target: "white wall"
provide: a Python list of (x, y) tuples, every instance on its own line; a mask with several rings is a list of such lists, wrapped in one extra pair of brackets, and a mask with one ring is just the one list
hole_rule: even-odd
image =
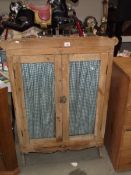
[[(85, 17), (90, 16), (90, 15), (95, 17), (98, 21), (99, 22), (100, 22), (102, 15), (102, 1), (104, 0), (79, 0), (79, 3), (78, 3), (74, 5), (73, 4), (73, 8), (75, 8), (77, 13), (78, 18), (82, 20), (86, 19), (85, 18)], [(10, 0), (0, 0), (0, 14), (3, 13), (7, 12), (8, 14), (9, 10), (9, 3), (12, 1)], [(36, 4), (41, 5), (46, 3), (46, 0), (27, 0), (27, 2), (34, 2)]]
[(78, 3), (76, 7), (75, 5), (76, 13), (77, 11), (77, 16), (82, 20), (83, 20), (88, 16), (94, 16), (98, 21), (99, 22), (100, 22), (102, 15), (103, 11), (102, 0), (79, 0), (79, 5)]

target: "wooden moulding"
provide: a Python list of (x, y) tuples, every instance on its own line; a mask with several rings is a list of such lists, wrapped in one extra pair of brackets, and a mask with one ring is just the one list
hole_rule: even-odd
[(47, 143), (46, 141), (43, 141), (43, 139), (38, 139), (40, 140), (35, 139), (31, 140), (30, 145), (27, 145), (27, 147), (24, 147), (24, 144), (23, 147), (21, 149), (22, 152), (26, 154), (29, 152), (38, 152), (49, 153), (58, 151), (71, 150), (75, 150), (84, 149), (92, 147), (101, 147), (103, 144), (103, 139), (99, 138), (95, 138), (94, 135), (90, 135), (86, 136), (76, 136), (71, 138), (71, 140), (66, 140), (62, 142), (56, 142), (51, 144), (51, 141)]
[(0, 175), (20, 175), (20, 173), (19, 169), (16, 169), (12, 171), (0, 171)]
[[(11, 54), (16, 55), (30, 55), (37, 54), (37, 55), (43, 52), (45, 54), (60, 54), (61, 52), (64, 53), (81, 53), (81, 48), (86, 49), (86, 53), (89, 52), (93, 52), (98, 50), (98, 52), (100, 52), (104, 51), (104, 52), (108, 51), (112, 52), (114, 48), (114, 47), (118, 42), (117, 38), (112, 38), (96, 36), (92, 37), (46, 37), (41, 39), (39, 38), (31, 39), (33, 38), (23, 39), (22, 39), (18, 41), (14, 40), (15, 41), (8, 41), (0, 42), (1, 47), (5, 49), (11, 56)], [(70, 43), (70, 47), (66, 47), (63, 45), (67, 42)], [(31, 50), (31, 52), (28, 51)]]

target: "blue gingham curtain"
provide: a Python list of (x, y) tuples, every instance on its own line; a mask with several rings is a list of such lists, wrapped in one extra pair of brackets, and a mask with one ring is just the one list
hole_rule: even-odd
[(95, 123), (96, 107), (96, 103), (98, 87), (100, 68), (100, 61), (98, 60), (95, 60), (91, 61), (83, 61), (71, 62), (70, 65), (70, 76), (69, 87), (70, 91), (69, 96), (70, 96), (69, 101), (69, 113), (70, 113), (69, 117), (69, 121), (70, 135), (74, 136), (77, 135), (92, 134), (94, 131)]
[(55, 89), (55, 83), (54, 78), (55, 80), (54, 71), (54, 65), (51, 63), (34, 63), (32, 64), (22, 64), (22, 72), (24, 89), (25, 103), (26, 113), (28, 122), (28, 126), (30, 138), (51, 138), (55, 137), (55, 132), (56, 134), (55, 127), (55, 97), (54, 93)]
[[(50, 63), (34, 63), (32, 64), (22, 64), (22, 72), (24, 89), (25, 103), (30, 138), (50, 138), (55, 137), (56, 130), (55, 125), (56, 125), (55, 118), (55, 84), (54, 65)], [(94, 132), (95, 123), (96, 107), (96, 103), (98, 87), (100, 68), (100, 60), (94, 60), (92, 61), (79, 61), (70, 63), (69, 88), (69, 123), (70, 135), (79, 135), (90, 134)]]

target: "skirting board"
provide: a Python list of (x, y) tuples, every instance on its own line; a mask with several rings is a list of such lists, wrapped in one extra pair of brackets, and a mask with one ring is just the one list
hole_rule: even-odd
[(0, 171), (0, 175), (20, 175), (20, 173), (19, 169), (15, 169), (14, 171)]

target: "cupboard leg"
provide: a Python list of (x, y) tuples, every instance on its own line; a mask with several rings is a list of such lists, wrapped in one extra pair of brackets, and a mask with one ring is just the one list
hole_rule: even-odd
[(98, 149), (99, 157), (102, 159), (104, 157), (103, 152), (103, 147), (102, 146), (97, 148)]
[(24, 167), (27, 166), (27, 162), (29, 161), (26, 161), (26, 157), (27, 155), (23, 153), (21, 153), (22, 163), (23, 168)]

